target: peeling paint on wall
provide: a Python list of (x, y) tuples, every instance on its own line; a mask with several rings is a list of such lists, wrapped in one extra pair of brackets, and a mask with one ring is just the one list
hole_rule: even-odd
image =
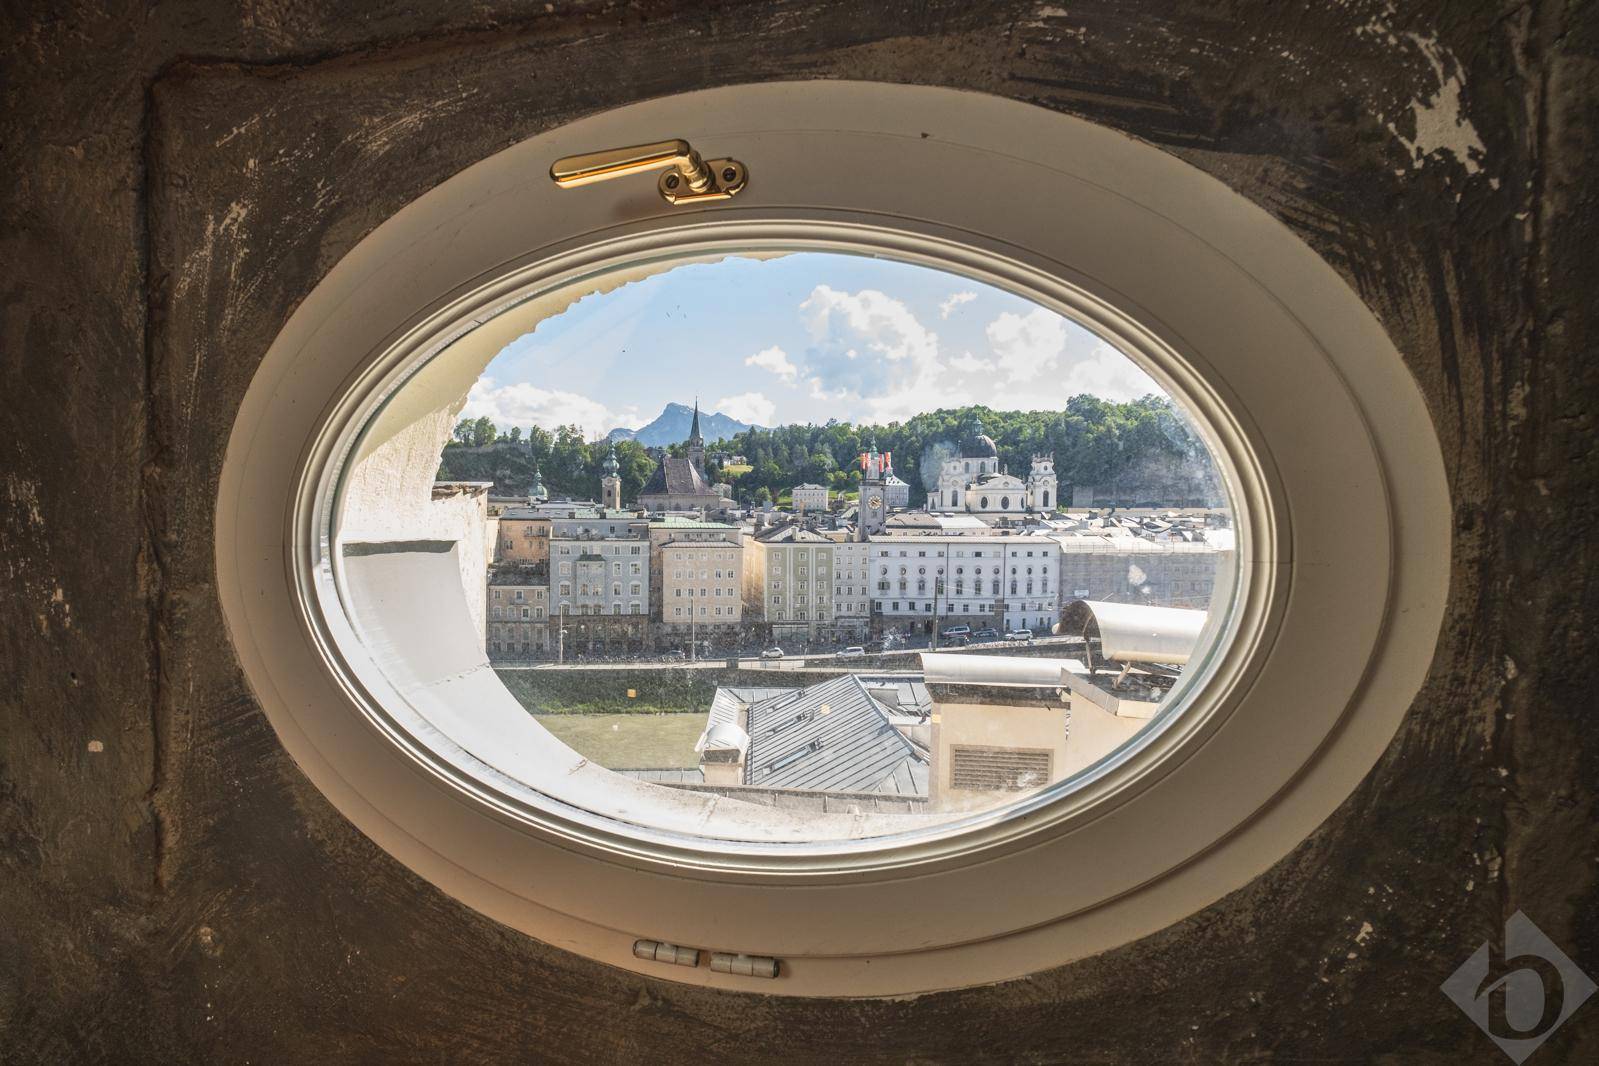
[(1410, 103), (1413, 134), (1407, 137), (1394, 121), (1387, 124), (1389, 131), (1405, 145), (1413, 160), (1413, 166), (1418, 168), (1436, 152), (1452, 155), (1472, 176), (1480, 171), (1486, 149), (1474, 126), (1462, 113), (1461, 96), (1463, 86), (1458, 63), (1435, 38), (1413, 33), (1406, 35), (1428, 61), (1438, 79), (1438, 90), (1426, 99), (1418, 98)]

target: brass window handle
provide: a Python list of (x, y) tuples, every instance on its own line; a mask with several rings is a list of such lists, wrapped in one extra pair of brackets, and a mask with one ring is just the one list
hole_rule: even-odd
[(742, 163), (731, 159), (704, 160), (684, 139), (674, 139), (655, 143), (607, 150), (562, 158), (556, 161), (550, 169), (551, 178), (560, 187), (569, 188), (668, 167), (657, 182), (661, 196), (670, 203), (680, 204), (729, 198), (742, 190), (747, 180), (747, 170)]

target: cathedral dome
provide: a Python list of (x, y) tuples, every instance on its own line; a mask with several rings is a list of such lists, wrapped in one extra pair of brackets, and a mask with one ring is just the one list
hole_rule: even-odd
[(974, 420), (970, 433), (962, 445), (962, 458), (997, 458), (997, 447), (993, 439), (985, 434), (980, 420)]

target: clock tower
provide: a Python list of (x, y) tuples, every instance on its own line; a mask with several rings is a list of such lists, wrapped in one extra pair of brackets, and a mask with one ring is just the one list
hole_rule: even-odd
[(890, 461), (890, 453), (879, 453), (874, 439), (868, 451), (859, 457), (863, 473), (860, 485), (856, 539), (863, 542), (870, 536), (884, 530), (888, 513), (886, 498), (887, 477)]

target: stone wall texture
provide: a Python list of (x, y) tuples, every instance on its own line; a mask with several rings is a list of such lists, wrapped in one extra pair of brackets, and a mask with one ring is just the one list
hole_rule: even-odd
[[(1599, 973), (1599, 698), (1599, 529), (1595, 435), (1599, 118), (1599, 6), (1567, 0), (1140, 0), (764, 0), (748, 3), (562, 3), (57, 0), (6, 5), (0, 55), (0, 1062), (831, 1062), (1502, 1061), (1437, 985), (1521, 909), (1591, 973)], [(473, 162), (556, 123), (646, 97), (744, 80), (846, 78), (953, 86), (1021, 99), (1125, 131), (1202, 168), (1277, 216), (1339, 269), (1388, 329), (1428, 398), (1451, 477), (1456, 528), (1451, 602), (1432, 672), (1386, 756), (1332, 819), (1262, 878), (1160, 935), (1025, 981), (898, 1001), (794, 1001), (696, 990), (608, 970), (495, 925), (419, 881), (356, 832), (299, 775), (244, 685), (219, 615), (212, 555), (212, 505), (231, 418), (262, 354), (291, 311), (341, 255), (401, 205)], [(1590, 1003), (1529, 1062), (1599, 1060), (1599, 1002)]]

